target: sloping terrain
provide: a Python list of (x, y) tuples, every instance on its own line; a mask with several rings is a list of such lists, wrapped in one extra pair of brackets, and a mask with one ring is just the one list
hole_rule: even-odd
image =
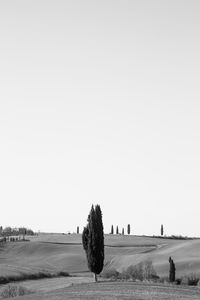
[(135, 243), (133, 247), (128, 248), (124, 247), (117, 253), (111, 257), (109, 265), (110, 268), (114, 268), (120, 271), (127, 268), (129, 265), (133, 265), (146, 260), (152, 260), (154, 266), (159, 276), (167, 276), (169, 271), (169, 264), (168, 260), (170, 255), (172, 257), (176, 265), (176, 276), (183, 276), (184, 274), (195, 273), (200, 273), (200, 239), (190, 240), (171, 240), (167, 239), (147, 238), (138, 237), (137, 241), (141, 246), (143, 243), (143, 247), (140, 247)]
[(57, 271), (78, 272), (82, 272), (87, 270), (87, 268), (83, 250), (81, 245), (75, 244), (71, 245), (65, 244), (41, 242), (11, 242), (3, 246), (0, 252), (0, 275), (10, 275), (24, 273), (35, 273), (41, 271), (55, 272)]
[[(10, 275), (24, 273), (35, 273), (41, 271), (47, 271), (51, 272), (62, 271), (66, 271), (70, 273), (88, 273), (85, 253), (82, 247), (81, 239), (81, 235), (71, 234), (72, 235), (52, 234), (44, 234), (32, 238), (30, 242), (10, 242), (4, 245), (0, 246), (0, 275)], [(109, 235), (105, 235), (105, 268), (115, 268), (120, 271), (126, 268), (130, 265), (134, 265), (144, 260), (151, 259), (158, 274), (167, 276), (169, 268), (168, 257), (172, 256), (176, 265), (177, 276), (181, 276), (187, 273), (195, 272), (200, 274), (200, 240), (175, 240), (135, 236)]]

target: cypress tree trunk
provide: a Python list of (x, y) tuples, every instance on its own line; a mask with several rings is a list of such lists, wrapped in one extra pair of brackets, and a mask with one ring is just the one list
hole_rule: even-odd
[(97, 282), (98, 280), (97, 279), (97, 275), (98, 274), (94, 273), (94, 281)]

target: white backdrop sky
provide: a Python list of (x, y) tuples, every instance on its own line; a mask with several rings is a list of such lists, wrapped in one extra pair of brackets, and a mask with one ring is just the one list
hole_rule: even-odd
[(35, 230), (60, 232), (75, 231), (77, 225), (84, 226), (92, 203), (99, 203), (102, 209), (105, 232), (110, 231), (111, 224), (126, 228), (129, 222), (134, 234), (160, 234), (160, 223), (164, 223), (165, 234), (200, 235), (200, 32), (200, 2), (191, 0), (145, 1), (108, 0), (104, 1), (26, 0), (0, 0), (0, 7), (0, 209), (0, 225), (27, 226)]

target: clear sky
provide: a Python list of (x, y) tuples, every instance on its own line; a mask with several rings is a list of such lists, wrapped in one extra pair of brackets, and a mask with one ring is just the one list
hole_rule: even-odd
[(51, 0), (0, 0), (0, 204), (0, 223), (4, 226), (27, 226), (35, 230), (59, 232), (75, 231), (77, 225), (84, 226), (92, 203), (99, 203), (102, 209), (105, 232), (110, 231), (111, 224), (118, 225), (120, 229), (130, 223), (134, 234), (160, 234), (160, 223), (164, 223), (165, 234), (200, 235), (200, 17), (200, 2), (189, 0), (147, 1), (105, 0), (101, 1)]

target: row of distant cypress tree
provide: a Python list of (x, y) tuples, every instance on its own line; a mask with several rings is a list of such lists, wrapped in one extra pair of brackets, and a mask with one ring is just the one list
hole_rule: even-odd
[[(127, 227), (127, 234), (130, 234), (130, 224), (128, 224)], [(111, 229), (111, 230), (110, 234), (114, 234), (114, 228), (112, 224)], [(117, 225), (116, 228), (116, 234), (119, 234), (119, 229)], [(79, 226), (77, 226), (77, 230), (76, 233), (79, 234), (80, 233)], [(125, 233), (124, 228), (122, 228), (121, 234), (124, 235)]]
[[(162, 223), (161, 225), (161, 230), (160, 228), (161, 236), (165, 235), (164, 234), (164, 228)], [(127, 226), (127, 234), (129, 235), (131, 231), (131, 228), (129, 223)], [(114, 227), (115, 226), (111, 225), (111, 230), (110, 234), (114, 234)], [(119, 234), (119, 229), (117, 224), (116, 229), (116, 234)], [(124, 235), (125, 233), (124, 228), (122, 228), (121, 234)], [(79, 226), (77, 226), (77, 234), (81, 233), (79, 231)]]
[[(130, 230), (131, 232), (130, 228), (130, 224), (128, 224), (127, 227), (127, 234), (130, 234)], [(115, 226), (111, 225), (111, 230), (110, 234), (114, 234), (114, 227)], [(116, 234), (119, 234), (119, 229), (117, 224), (116, 228), (116, 232), (115, 230)], [(124, 235), (125, 234), (124, 229), (123, 227), (122, 230), (121, 234)]]

